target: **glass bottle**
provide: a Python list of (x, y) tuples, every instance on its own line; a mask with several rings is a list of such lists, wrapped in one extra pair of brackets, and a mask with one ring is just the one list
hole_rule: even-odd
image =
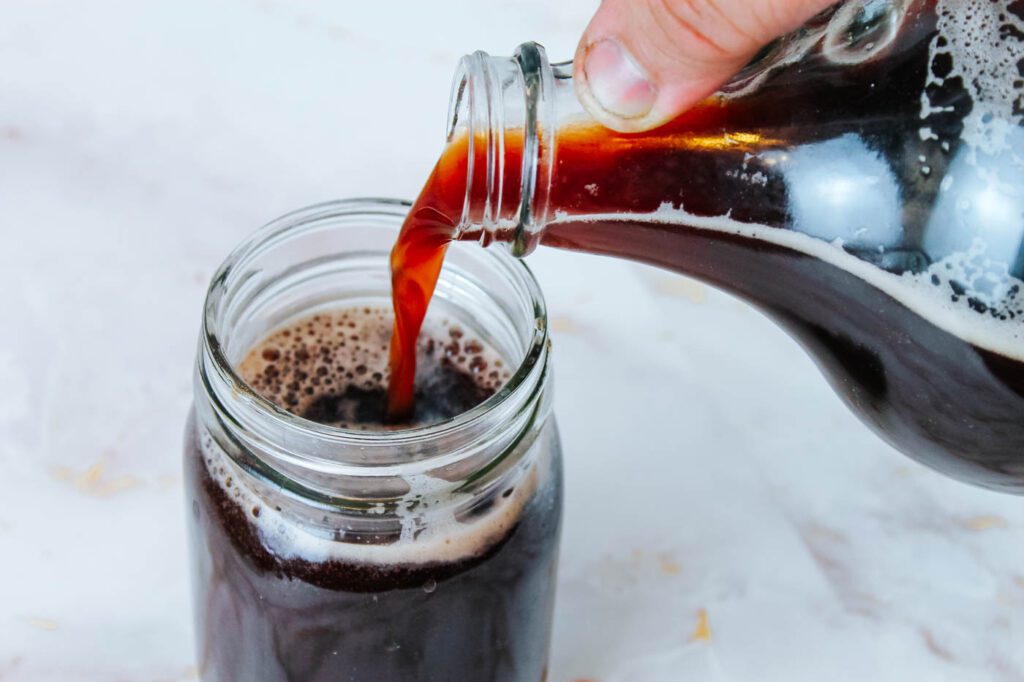
[(475, 53), (460, 62), (453, 89), (446, 147), (421, 202), (452, 211), (452, 239), (507, 242), (516, 255), (526, 255), (539, 244), (628, 258), (684, 273), (732, 292), (764, 310), (808, 350), (843, 400), (880, 435), (903, 452), (947, 474), (988, 487), (1024, 493), (1024, 144), (1021, 64), (1024, 59), (1024, 25), (1018, 5), (1008, 0), (847, 0), (770, 45), (723, 90), (666, 126), (648, 133), (624, 134), (603, 129), (586, 115), (575, 96), (570, 64), (549, 64), (542, 47), (527, 42), (510, 59)]
[(409, 204), (379, 200), (328, 203), (283, 216), (238, 248), (215, 275), (206, 301), (196, 369), (194, 408), (187, 427), (184, 451), (199, 671), (203, 681), (486, 679), (531, 682), (542, 679), (547, 663), (561, 513), (561, 452), (552, 410), (545, 307), (537, 284), (524, 266), (506, 254), (473, 249), (453, 253), (433, 309), (519, 363), (502, 390), (469, 412), (433, 425), (390, 431), (351, 431), (315, 423), (278, 408), (244, 382), (235, 369), (242, 356), (271, 330), (314, 311), (389, 304), (387, 256)]

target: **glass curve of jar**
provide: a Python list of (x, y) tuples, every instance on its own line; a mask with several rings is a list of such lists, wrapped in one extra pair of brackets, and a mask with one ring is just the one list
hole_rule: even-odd
[(276, 407), (244, 383), (234, 368), (249, 349), (272, 330), (316, 311), (388, 304), (390, 291), (387, 257), (409, 204), (385, 200), (355, 200), (318, 205), (279, 218), (238, 248), (215, 275), (207, 297), (196, 368), (195, 400), (186, 431), (184, 454), (199, 674), (203, 681), (477, 679), (539, 682), (546, 673), (561, 514), (561, 450), (552, 411), (545, 304), (530, 271), (508, 255), (469, 248), (452, 251), (433, 309), (519, 363), (505, 386), (482, 404), (445, 422), (395, 431), (349, 431), (308, 421)]

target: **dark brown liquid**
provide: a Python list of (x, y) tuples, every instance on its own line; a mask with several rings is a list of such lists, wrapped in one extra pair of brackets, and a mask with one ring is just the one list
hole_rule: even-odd
[[(623, 226), (616, 223), (560, 227), (550, 238), (559, 246), (595, 252), (602, 240), (612, 254), (657, 262), (657, 246), (667, 244), (674, 248), (676, 268), (756, 302), (811, 353), (835, 390), (862, 419), (902, 452), (951, 476), (985, 486), (1024, 493), (1024, 363), (979, 348), (939, 328), (882, 291), (859, 278), (818, 259), (754, 239), (681, 229), (663, 225), (633, 225), (628, 245), (621, 240)], [(582, 244), (573, 238), (580, 233)]]
[[(905, 284), (890, 280), (895, 288), (881, 288), (809, 250), (785, 245), (772, 234), (803, 231), (821, 245), (886, 274), (927, 276), (951, 254), (938, 249), (932, 237), (939, 184), (961, 148), (962, 119), (973, 103), (959, 77), (925, 86), (929, 75), (949, 72), (951, 60), (928, 52), (936, 35), (935, 2), (914, 2), (894, 43), (877, 58), (851, 67), (820, 55), (772, 72), (754, 93), (732, 99), (714, 98), (658, 130), (642, 134), (618, 134), (593, 125), (570, 125), (557, 131), (557, 160), (550, 191), (551, 210), (561, 216), (545, 228), (543, 245), (632, 259), (696, 277), (737, 294), (766, 311), (806, 347), (839, 394), (865, 422), (901, 451), (945, 473), (988, 487), (1024, 493), (1024, 349), (1016, 356), (983, 348), (933, 323), (940, 304), (912, 309), (897, 294)], [(848, 148), (901, 174), (899, 240), (883, 244), (847, 238), (843, 247), (828, 247), (828, 211), (818, 211), (823, 224), (802, 224), (793, 212), (794, 190), (781, 170), (790, 155), (810, 149), (836, 150), (803, 156), (822, 165), (806, 175), (828, 178), (829, 163)], [(444, 256), (443, 228), (460, 219), (466, 188), (468, 146), (465, 136), (452, 139), (419, 198), (395, 248), (396, 311), (406, 311), (403, 254), (414, 253), (422, 271), (435, 272)], [(939, 269), (930, 275), (935, 294), (961, 305), (957, 313), (972, 328), (991, 323), (1018, 324), (1024, 315), (1024, 296), (1015, 282), (1024, 275), (1024, 253), (990, 253), (1008, 264), (999, 283), (1008, 285), (997, 300), (987, 299)], [(518, 192), (521, 146), (511, 133), (506, 136), (504, 189)], [(422, 277), (404, 335), (414, 338), (415, 318), (429, 300), (431, 282)], [(481, 207), (485, 199), (484, 185), (476, 169), (468, 187), (471, 203)], [(969, 244), (974, 230), (983, 235), (987, 225), (965, 225), (957, 237)], [(486, 144), (477, 143), (473, 169), (486, 168)], [(886, 216), (864, 216), (868, 232)], [(922, 91), (933, 109), (922, 121)], [(652, 219), (665, 205), (682, 211)], [(763, 226), (755, 233), (741, 231), (743, 225)]]
[[(191, 420), (186, 437), (185, 470), (190, 505), (200, 673), (204, 681), (285, 682), (477, 680), (536, 682), (545, 679), (561, 504), (561, 477), (556, 460), (543, 455), (522, 502), (505, 533), (455, 554), (395, 563), (361, 560), (357, 547), (351, 558), (304, 556), (301, 546), (286, 548), (266, 538), (258, 523), (277, 511), (245, 491), (251, 478), (229, 462)], [(380, 429), (386, 417), (385, 367), (389, 319), (373, 310), (327, 313), (280, 330), (257, 346), (238, 370), (263, 395), (307, 418), (351, 428)], [(466, 411), (487, 397), (507, 376), (507, 369), (493, 367), (495, 355), (454, 327), (420, 340), (421, 393), (417, 397), (417, 423), (434, 422)], [(493, 491), (494, 500), (480, 506), (481, 519), (528, 488)], [(338, 543), (392, 544), (398, 537), (338, 537)]]
[(387, 410), (388, 352), (392, 324), (390, 312), (375, 307), (324, 312), (297, 322), (268, 336), (239, 364), (239, 371), (245, 381), (273, 403), (314, 422), (353, 429), (399, 428), (445, 421), (474, 407), (493, 395), (511, 375), (508, 367), (497, 353), (469, 335), (457, 325), (440, 324), (414, 340), (412, 355), (419, 359), (414, 410), (397, 423), (389, 419)]

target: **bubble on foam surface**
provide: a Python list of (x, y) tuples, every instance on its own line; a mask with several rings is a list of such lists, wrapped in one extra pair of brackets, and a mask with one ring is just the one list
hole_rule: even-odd
[[(1019, 66), (1024, 58), (1024, 20), (1010, 7), (1015, 4), (1006, 0), (937, 0), (936, 7), (938, 33), (931, 46), (928, 84), (933, 91), (958, 78), (974, 104), (965, 118), (961, 138), (973, 148), (990, 155), (997, 154), (1006, 148), (1008, 136), (1022, 121), (1024, 87)], [(947, 110), (933, 103), (926, 87), (922, 93), (922, 119)]]
[[(293, 322), (277, 330), (253, 347), (237, 368), (242, 378), (264, 397), (284, 409), (314, 421), (338, 427), (361, 430), (382, 428), (386, 411), (386, 391), (389, 378), (388, 355), (392, 326), (392, 313), (384, 308), (364, 307), (326, 311)], [(418, 342), (416, 424), (442, 421), (474, 407), (501, 388), (511, 375), (498, 352), (447, 320), (428, 320)]]

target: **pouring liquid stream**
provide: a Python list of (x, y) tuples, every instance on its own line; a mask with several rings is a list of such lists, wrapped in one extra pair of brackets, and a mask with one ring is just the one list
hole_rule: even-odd
[[(631, 259), (695, 277), (743, 298), (767, 313), (812, 355), (829, 382), (856, 414), (898, 450), (952, 476), (997, 489), (1024, 492), (1024, 216), (1024, 203), (1011, 188), (1024, 183), (1024, 172), (1001, 162), (1012, 154), (987, 154), (970, 142), (972, 111), (985, 121), (963, 77), (936, 81), (936, 43), (943, 2), (918, 2), (884, 56), (854, 66), (821, 57), (776, 70), (749, 95), (713, 98), (660, 129), (640, 134), (615, 133), (588, 121), (571, 121), (557, 128), (557, 155), (548, 195), (553, 213), (538, 237), (541, 245)], [(414, 344), (450, 241), (481, 239), (481, 229), (467, 228), (464, 206), (483, 206), (489, 194), (478, 168), (486, 168), (486, 145), (463, 131), (451, 137), (405, 224), (392, 255), (395, 314), (389, 404), (393, 420), (413, 411)], [(502, 196), (511, 202), (520, 185), (523, 133), (512, 129), (504, 134)], [(1024, 132), (1013, 123), (1001, 144), (1012, 152), (1024, 152)], [(497, 231), (488, 238), (509, 241), (514, 235)], [(993, 174), (1003, 178), (1001, 183), (982, 182)]]

